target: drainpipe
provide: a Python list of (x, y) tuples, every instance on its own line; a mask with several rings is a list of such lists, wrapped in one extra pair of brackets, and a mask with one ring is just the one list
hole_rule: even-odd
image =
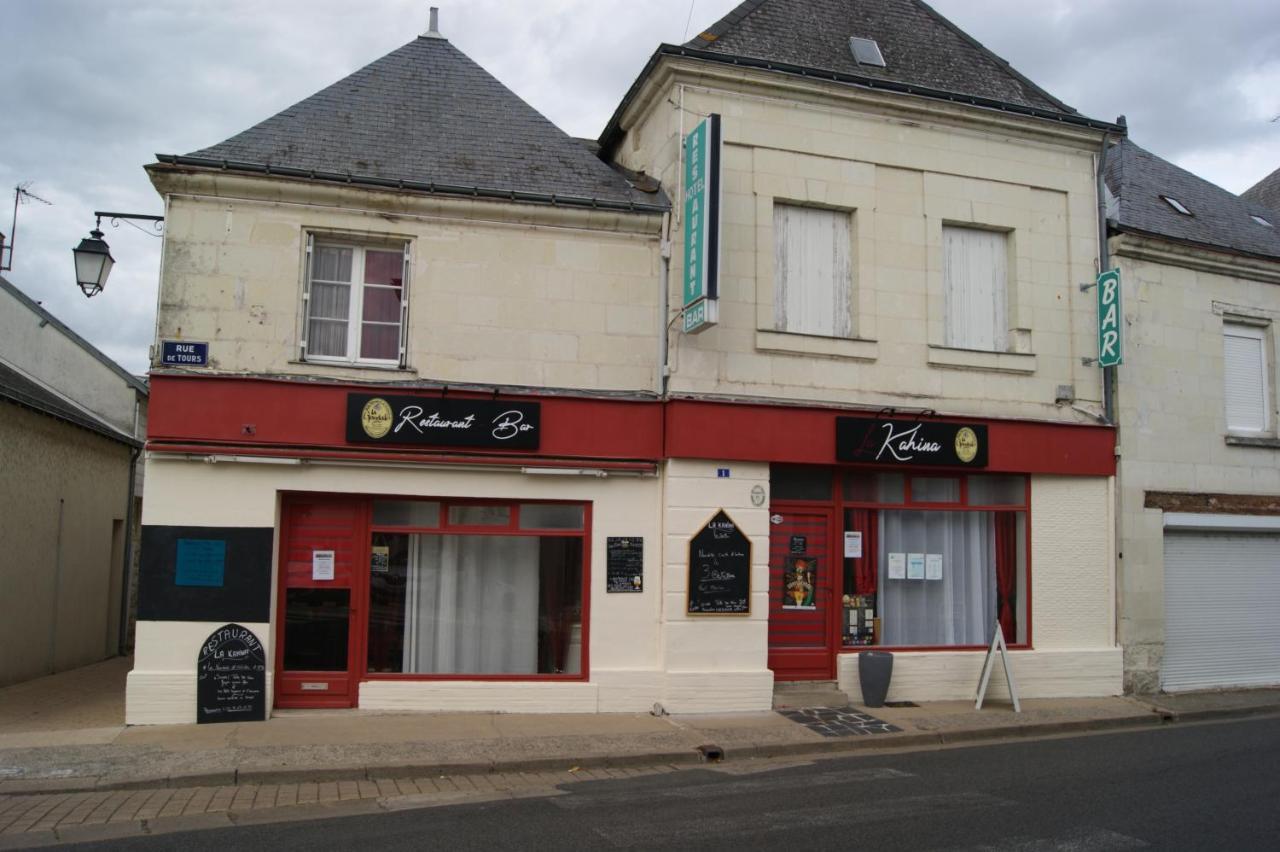
[(669, 366), (668, 362), (669, 352), (669, 336), (671, 323), (668, 317), (669, 309), (669, 270), (672, 250), (670, 236), (671, 213), (663, 213), (660, 241), (661, 264), (660, 269), (661, 288), (660, 295), (660, 331), (658, 345), (658, 373), (656, 387), (660, 399), (664, 399), (667, 392)]
[[(1110, 137), (1109, 133), (1104, 133), (1097, 169), (1097, 193), (1099, 236), (1099, 274), (1110, 269), (1105, 194), (1106, 190), (1104, 177)], [(1116, 425), (1115, 400), (1116, 367), (1103, 367), (1104, 418), (1109, 425)]]
[(125, 522), (124, 549), (123, 556), (120, 609), (118, 636), (118, 655), (124, 656), (127, 652), (129, 606), (131, 587), (132, 549), (132, 538), (134, 519), (135, 488), (137, 469), (137, 462), (141, 453), (141, 448), (131, 448), (130, 453), (129, 476)]

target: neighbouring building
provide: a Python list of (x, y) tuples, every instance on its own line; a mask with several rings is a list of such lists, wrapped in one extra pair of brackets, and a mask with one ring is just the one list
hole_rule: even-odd
[(1125, 655), (1126, 690), (1138, 693), (1280, 683), (1280, 482), (1280, 441), (1277, 437), (1275, 324), (1280, 317), (1280, 214), (1247, 196), (1239, 197), (1177, 167), (1126, 139), (1108, 151), (1106, 173), (1110, 252), (1123, 280), (1124, 364), (1119, 368), (1118, 391), (1121, 517), (1119, 521), (1120, 635)]
[(0, 471), (0, 546), (0, 647), (0, 686), (95, 662), (126, 651), (130, 621), (130, 578), (141, 498), (141, 453), (147, 403), (147, 385), (115, 363), (4, 278), (0, 277)]
[(1277, 169), (1241, 194), (1241, 198), (1248, 203), (1266, 208), (1273, 212), (1280, 212), (1280, 169)]
[[(776, 680), (833, 680), (857, 697), (856, 653), (870, 645), (897, 651), (891, 699), (971, 698), (996, 625), (1010, 644), (1022, 696), (1116, 695), (1123, 685), (1115, 628), (1115, 430), (1103, 424), (1101, 371), (1081, 362), (1096, 354), (1094, 304), (1078, 287), (1098, 274), (1098, 159), (1105, 137), (1124, 128), (1082, 116), (1027, 80), (921, 2), (847, 3), (752, 0), (684, 46), (659, 46), (595, 144), (569, 139), (434, 30), (227, 142), (147, 167), (167, 210), (157, 342), (208, 344), (207, 363), (181, 368), (153, 364), (138, 651), (128, 686), (128, 722), (183, 722), (196, 718), (197, 658), (207, 637), (231, 621), (262, 641), (273, 706), (546, 711), (767, 710)], [(685, 242), (716, 241), (717, 290), (685, 312)], [(705, 229), (702, 202), (719, 206), (719, 228)]]

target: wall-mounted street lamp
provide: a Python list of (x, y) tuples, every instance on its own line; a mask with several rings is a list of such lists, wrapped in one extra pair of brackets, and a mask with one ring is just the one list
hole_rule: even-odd
[(102, 218), (106, 217), (110, 220), (113, 227), (118, 227), (121, 220), (149, 221), (157, 237), (163, 232), (164, 217), (144, 214), (128, 214), (104, 211), (95, 211), (97, 222), (94, 229), (73, 251), (75, 263), (77, 284), (86, 297), (92, 297), (102, 291), (114, 263), (109, 247), (100, 228)]

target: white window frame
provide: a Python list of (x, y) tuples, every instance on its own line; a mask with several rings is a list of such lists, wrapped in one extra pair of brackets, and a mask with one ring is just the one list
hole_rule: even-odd
[[(941, 233), (942, 247), (943, 327), (943, 345), (949, 348), (990, 352), (1008, 352), (1011, 337), (1010, 324), (1010, 271), (1013, 266), (1010, 262), (1011, 233), (1003, 229), (977, 227), (967, 224), (943, 223)], [(995, 277), (996, 270), (992, 268), (991, 293), (991, 333), (989, 341), (984, 334), (978, 337), (971, 331), (967, 332), (958, 325), (957, 316), (966, 306), (961, 304), (963, 296), (970, 299), (973, 295), (960, 293), (964, 283), (951, 277), (957, 273), (948, 247), (950, 234), (966, 234), (983, 235), (1001, 243), (1004, 249), (999, 254), (1003, 274), (999, 281)]]
[[(855, 338), (855, 230), (852, 211), (798, 204), (775, 199), (773, 207), (775, 251), (774, 256), (774, 330), (784, 333), (843, 339)], [(812, 283), (804, 280), (801, 267), (788, 263), (790, 255), (781, 244), (782, 239), (781, 220), (793, 211), (795, 215), (790, 221), (798, 224), (802, 216), (831, 217), (833, 237), (830, 279)], [(818, 286), (830, 288), (830, 306), (818, 305), (818, 297), (826, 294), (812, 292)], [(796, 310), (805, 302), (809, 308), (808, 313)]]
[[(312, 233), (307, 236), (304, 278), (300, 357), (304, 362), (394, 368), (407, 367), (408, 311), (410, 291), (411, 246), (408, 240), (361, 240), (345, 235), (331, 235)], [(368, 250), (392, 252), (402, 250), (402, 276), (397, 357), (389, 359), (359, 357), (363, 327), (363, 293), (366, 286), (364, 282), (365, 255)], [(352, 250), (352, 280), (348, 282), (335, 282), (349, 287), (346, 345), (346, 355), (317, 354), (310, 351), (309, 340), (311, 329), (311, 302), (314, 262), (317, 246)]]
[[(1223, 371), (1223, 381), (1224, 417), (1228, 433), (1248, 435), (1269, 435), (1273, 427), (1272, 404), (1269, 332), (1269, 326), (1226, 318), (1223, 322), (1223, 342), (1224, 348)], [(1225, 349), (1227, 341), (1231, 337), (1257, 341), (1260, 358), (1260, 378), (1258, 391), (1261, 395), (1262, 423), (1260, 427), (1245, 425), (1233, 424), (1226, 396), (1228, 371), (1231, 367)]]

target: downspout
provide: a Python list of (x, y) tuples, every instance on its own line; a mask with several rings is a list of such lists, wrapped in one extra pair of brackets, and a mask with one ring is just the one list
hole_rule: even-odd
[(123, 562), (122, 566), (120, 612), (118, 630), (118, 655), (123, 656), (127, 653), (129, 602), (130, 604), (132, 556), (132, 537), (134, 522), (135, 487), (137, 472), (137, 462), (142, 451), (141, 446), (130, 449), (129, 479), (127, 493)]
[[(1109, 270), (1110, 266), (1107, 230), (1105, 172), (1107, 155), (1110, 142), (1110, 134), (1104, 132), (1096, 175), (1099, 235), (1099, 274)], [(1115, 399), (1116, 367), (1103, 367), (1103, 395), (1104, 417), (1107, 424), (1116, 426), (1115, 407)]]
[(670, 227), (671, 223), (671, 213), (663, 213), (662, 227), (660, 237), (660, 252), (661, 256), (660, 273), (661, 284), (660, 299), (660, 331), (658, 345), (658, 372), (656, 386), (659, 399), (665, 399), (669, 372), (669, 337), (671, 322), (668, 317), (669, 309), (669, 273), (671, 253)]

